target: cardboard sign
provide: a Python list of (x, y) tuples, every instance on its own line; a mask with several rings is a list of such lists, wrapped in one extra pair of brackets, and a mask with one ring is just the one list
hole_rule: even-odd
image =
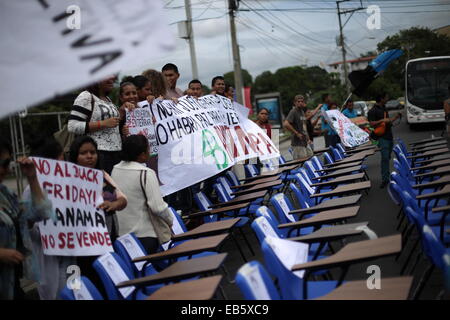
[(102, 193), (103, 179), (103, 171), (80, 166), (68, 162), (32, 157), (36, 167), (37, 177), (43, 191), (47, 193), (49, 199), (53, 205), (57, 221), (53, 221), (49, 219), (39, 223), (41, 238), (44, 254), (49, 255), (72, 256), (81, 256), (100, 255), (113, 250), (109, 234), (107, 230), (105, 216), (103, 210), (97, 208), (103, 201)]

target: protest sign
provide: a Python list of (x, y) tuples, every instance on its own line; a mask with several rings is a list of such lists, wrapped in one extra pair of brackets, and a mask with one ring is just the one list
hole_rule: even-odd
[(44, 254), (49, 255), (72, 256), (83, 256), (100, 255), (106, 252), (113, 251), (110, 237), (107, 229), (104, 211), (96, 207), (103, 202), (102, 192), (103, 180), (103, 172), (99, 170), (80, 166), (67, 162), (33, 157), (32, 159), (35, 164), (39, 183), (51, 202), (56, 216), (56, 222), (49, 219), (39, 223), (39, 227)]
[[(208, 95), (198, 99), (188, 96), (180, 97), (177, 104), (170, 100), (162, 100), (156, 99), (149, 107), (151, 118), (155, 119), (154, 128), (146, 121), (137, 121), (141, 124), (145, 124), (145, 128), (133, 125), (137, 131), (147, 130), (150, 143), (157, 148), (158, 156), (158, 176), (160, 180), (162, 194), (167, 195), (204, 180), (229, 168), (239, 161), (258, 157), (263, 160), (279, 156), (279, 152), (271, 140), (260, 127), (243, 115), (247, 112), (227, 98), (213, 95)], [(147, 102), (139, 104), (146, 109)], [(143, 111), (138, 114), (143, 117), (146, 112)], [(132, 117), (130, 115), (129, 119), (131, 124)], [(136, 120), (136, 110), (134, 118)]]
[[(0, 91), (4, 103), (0, 111), (0, 116), (38, 104), (59, 94), (85, 86), (126, 69), (137, 68), (148, 61), (173, 49), (175, 42), (164, 14), (162, 1), (150, 0), (133, 0), (121, 1), (99, 0), (95, 1), (83, 0), (36, 0), (32, 1), (2, 1), (1, 10), (0, 29), (10, 32), (2, 32), (0, 70), (2, 77)], [(21, 93), (17, 82), (28, 88), (26, 94)]]
[(136, 108), (131, 111), (126, 110), (126, 123), (125, 123), (128, 127), (130, 135), (144, 135), (148, 139), (149, 143), (149, 151), (151, 155), (157, 155), (158, 151), (154, 129), (153, 120), (148, 102), (145, 101), (138, 103), (138, 108)]
[(347, 147), (355, 147), (367, 143), (369, 140), (369, 134), (360, 128), (351, 121), (338, 110), (330, 110), (324, 112), (324, 116), (332, 128), (339, 136), (343, 145)]

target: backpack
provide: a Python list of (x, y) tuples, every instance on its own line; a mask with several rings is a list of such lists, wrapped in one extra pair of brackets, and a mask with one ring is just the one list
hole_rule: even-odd
[[(69, 132), (68, 127), (68, 120), (67, 123), (58, 131), (53, 134), (54, 137), (56, 141), (58, 141), (63, 148), (63, 151), (65, 160), (68, 160), (68, 155), (70, 151), (70, 147), (73, 142), (78, 136), (76, 134)], [(89, 123), (91, 118), (94, 107), (95, 99), (94, 101), (94, 97), (91, 93), (91, 110), (86, 121), (88, 123)]]

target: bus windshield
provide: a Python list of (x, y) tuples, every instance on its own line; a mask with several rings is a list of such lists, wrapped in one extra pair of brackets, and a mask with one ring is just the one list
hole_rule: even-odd
[(448, 58), (444, 58), (409, 62), (407, 66), (407, 88), (406, 92), (408, 101), (412, 104), (420, 108), (427, 109), (443, 109), (443, 101), (447, 99), (449, 95), (448, 90), (448, 86), (450, 83), (450, 57)]

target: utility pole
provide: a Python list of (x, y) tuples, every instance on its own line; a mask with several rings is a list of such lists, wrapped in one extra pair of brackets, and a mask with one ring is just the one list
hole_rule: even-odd
[[(345, 87), (348, 94), (350, 91), (350, 86), (348, 78), (348, 69), (346, 57), (345, 40), (343, 30), (346, 24), (347, 24), (354, 12), (364, 9), (362, 6), (362, 1), (360, 1), (361, 5), (359, 8), (342, 11), (341, 11), (340, 7), (340, 3), (350, 1), (348, 0), (338, 0), (337, 2), (336, 0), (339, 25), (340, 35), (340, 39), (339, 44), (341, 45), (343, 62), (344, 74)], [(344, 14), (348, 14), (346, 13), (351, 13), (350, 17), (348, 18), (346, 22), (342, 25), (341, 15)]]
[(186, 23), (187, 33), (190, 50), (191, 63), (192, 73), (193, 79), (198, 79), (198, 70), (197, 65), (195, 48), (194, 39), (194, 35), (192, 27), (192, 17), (190, 0), (185, 0), (186, 18), (187, 19)]
[(339, 25), (340, 35), (340, 39), (339, 43), (342, 49), (342, 55), (344, 72), (344, 76), (345, 86), (347, 94), (348, 94), (350, 88), (349, 87), (348, 72), (348, 68), (346, 60), (346, 52), (344, 39), (342, 22), (341, 18), (340, 3), (345, 1), (336, 1), (338, 14)]
[(233, 58), (234, 74), (234, 78), (235, 90), (238, 103), (243, 104), (243, 85), (241, 65), (240, 54), (236, 36), (235, 16), (235, 12), (238, 7), (238, 0), (228, 0), (229, 6), (229, 11), (230, 27), (232, 47)]

